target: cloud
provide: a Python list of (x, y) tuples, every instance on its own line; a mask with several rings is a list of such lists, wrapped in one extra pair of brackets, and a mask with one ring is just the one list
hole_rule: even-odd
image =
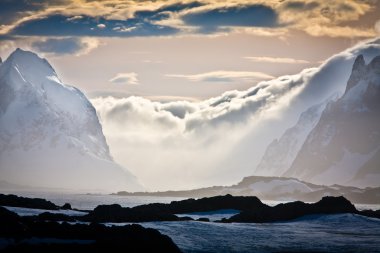
[(380, 20), (378, 20), (375, 24), (375, 28), (376, 32), (380, 35)]
[(34, 41), (31, 46), (34, 49), (40, 52), (47, 53), (51, 53), (57, 55), (74, 55), (78, 56), (82, 55), (87, 54), (91, 51), (99, 46), (99, 40), (92, 38), (75, 38), (71, 37), (69, 38), (52, 38), (41, 40)]
[(0, 1), (0, 24), (5, 25), (10, 24), (15, 21), (19, 19), (29, 15), (33, 12), (45, 9), (49, 4), (53, 5), (66, 3), (67, 1), (61, 0), (63, 1), (55, 0), (51, 1), (45, 0), (37, 0), (33, 1), (23, 0), (13, 1), (9, 0)]
[(18, 1), (1, 1), (0, 9), (0, 34), (8, 34), (30, 36), (94, 36), (117, 37), (156, 36), (168, 36), (188, 34), (224, 34), (238, 31), (263, 35), (272, 35), (278, 33), (277, 29), (288, 32), (294, 29), (304, 31), (313, 36), (348, 37), (370, 37), (375, 35), (374, 24), (377, 20), (373, 16), (368, 14), (379, 12), (379, 5), (374, 1), (349, 1), (297, 0), (279, 1), (273, 0), (263, 1), (259, 0), (253, 1), (242, 0), (238, 1), (182, 1), (176, 0), (140, 1), (134, 0), (126, 1), (110, 0), (106, 1), (46, 0), (29, 1), (25, 0)]
[(138, 84), (138, 80), (137, 75), (138, 77), (137, 73), (133, 72), (130, 72), (126, 73), (119, 73), (114, 77), (109, 80), (109, 82), (117, 84), (127, 84), (134, 85)]
[(254, 57), (249, 56), (244, 58), (249, 60), (251, 61), (258, 62), (273, 63), (277, 63), (294, 64), (306, 64), (310, 63), (309, 61), (296, 59), (291, 58), (287, 58), (269, 57)]
[(246, 5), (226, 6), (210, 9), (202, 9), (195, 11), (190, 11), (182, 15), (181, 18), (185, 24), (199, 27), (203, 31), (215, 31), (223, 27), (245, 26), (256, 27), (274, 27), (278, 26), (277, 18), (277, 14), (275, 10), (268, 6), (259, 4), (252, 4), (250, 5)]
[(22, 23), (9, 32), (13, 35), (34, 36), (38, 35), (47, 36), (81, 36), (114, 37), (125, 37), (148, 36), (172, 35), (179, 31), (175, 28), (153, 24), (149, 20), (132, 18), (125, 20), (115, 20), (81, 15), (81, 18), (73, 19), (63, 15), (56, 14), (41, 18), (30, 20)]
[(189, 75), (177, 74), (167, 74), (164, 76), (178, 78), (184, 78), (193, 81), (218, 82), (222, 82), (245, 81), (254, 81), (274, 78), (274, 77), (264, 73), (260, 72), (235, 71), (214, 71), (205, 73)]
[(304, 0), (298, 0), (296, 1), (285, 1), (276, 8), (280, 14), (279, 17), (280, 22), (288, 27), (304, 31), (313, 36), (346, 37), (371, 37), (375, 36), (373, 25), (366, 25), (359, 19), (371, 11), (378, 12), (379, 10), (377, 5), (370, 1), (342, 1)]
[(301, 113), (309, 107), (326, 99), (336, 92), (343, 93), (355, 57), (359, 54), (363, 54), (367, 61), (380, 54), (380, 39), (363, 43), (330, 58), (319, 67), (307, 69), (295, 75), (284, 76), (268, 81), (261, 81), (248, 90), (226, 92), (216, 97), (196, 102), (184, 101), (156, 102), (140, 97), (116, 98), (111, 97), (95, 98), (91, 100), (97, 111), (113, 156), (117, 161), (130, 169), (137, 177), (154, 190), (194, 188), (204, 186), (235, 183), (245, 176), (251, 175), (266, 146), (275, 138), (281, 135), (285, 129), (293, 125)]

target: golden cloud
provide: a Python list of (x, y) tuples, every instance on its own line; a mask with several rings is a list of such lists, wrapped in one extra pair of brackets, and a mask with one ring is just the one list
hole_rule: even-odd
[[(183, 15), (221, 8), (258, 4), (265, 5), (272, 8), (278, 15), (279, 21), (279, 27), (271, 28), (263, 28), (247, 27), (241, 28), (235, 27), (229, 32), (242, 32), (265, 36), (274, 36), (288, 32), (290, 28), (304, 31), (313, 36), (348, 37), (371, 37), (376, 35), (374, 23), (367, 27), (361, 22), (361, 18), (370, 12), (379, 12), (379, 6), (375, 0), (337, 0), (333, 1), (317, 0), (288, 0), (284, 1), (274, 0), (262, 1), (264, 0), (234, 0), (230, 1), (222, 0), (198, 0), (204, 5), (168, 13), (169, 17), (154, 23), (178, 28), (182, 31), (180, 35), (193, 33), (197, 30), (180, 20)], [(25, 22), (55, 14), (67, 15), (69, 19), (78, 19), (82, 16), (101, 17), (108, 19), (116, 19), (125, 20), (133, 17), (137, 11), (146, 10), (155, 10), (163, 6), (175, 4), (184, 4), (194, 2), (193, 0), (185, 0), (181, 1), (175, 0), (164, 1), (164, 0), (151, 1), (129, 0), (107, 0), (99, 1), (77, 0), (69, 0), (65, 1), (46, 1), (41, 9), (30, 11), (26, 10), (17, 14), (21, 16), (17, 20), (10, 24), (4, 24), (0, 26), (0, 35), (9, 33), (12, 29)]]

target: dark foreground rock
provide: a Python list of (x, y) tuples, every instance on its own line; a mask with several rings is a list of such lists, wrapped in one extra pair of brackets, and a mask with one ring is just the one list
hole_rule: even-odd
[(38, 198), (30, 198), (22, 197), (10, 194), (9, 195), (1, 194), (0, 195), (0, 206), (20, 207), (36, 209), (52, 210), (56, 210), (60, 209), (60, 207), (51, 202), (44, 199)]
[(179, 221), (184, 219), (176, 216), (175, 214), (179, 214), (197, 212), (205, 212), (226, 209), (247, 210), (251, 210), (259, 208), (269, 207), (264, 204), (256, 197), (236, 197), (229, 195), (220, 196), (198, 199), (190, 199), (179, 201), (174, 201), (169, 204), (156, 203), (138, 206), (131, 208), (122, 207), (118, 204), (110, 205), (101, 205), (97, 207), (87, 215), (77, 218), (82, 221), (93, 222), (138, 222), (161, 221)]
[(378, 211), (358, 211), (352, 203), (343, 197), (323, 197), (320, 201), (311, 204), (305, 203), (299, 201), (281, 204), (271, 207), (267, 207), (250, 210), (246, 210), (238, 214), (231, 217), (232, 218), (221, 220), (224, 222), (237, 222), (258, 223), (282, 221), (287, 221), (302, 217), (302, 216), (316, 214), (330, 214), (351, 213), (380, 218)]
[(213, 197), (198, 199), (199, 200), (191, 199), (180, 201), (174, 201), (169, 204), (151, 204), (138, 206), (131, 208), (124, 208), (119, 205), (102, 205), (97, 207), (86, 216), (76, 217), (78, 220), (90, 222), (136, 222), (159, 221), (175, 221), (190, 220), (187, 218), (179, 218), (174, 214), (183, 214), (197, 212), (204, 212), (215, 211), (225, 209), (231, 209), (240, 210), (240, 213), (228, 219), (221, 220), (223, 222), (251, 222), (258, 223), (284, 221), (295, 219), (305, 215), (318, 214), (328, 214), (349, 213), (358, 214), (370, 217), (380, 218), (380, 211), (358, 211), (352, 203), (343, 197), (323, 197), (320, 201), (310, 204), (299, 201), (281, 204), (272, 207), (265, 204), (255, 197), (236, 197), (229, 195)]
[(73, 224), (42, 221), (36, 221), (20, 217), (16, 214), (0, 206), (0, 236), (2, 243), (0, 246), (0, 252), (66, 252), (69, 250), (76, 252), (108, 252), (111, 250), (114, 252), (180, 252), (179, 248), (174, 244), (170, 238), (153, 229), (144, 228), (139, 225), (114, 226), (110, 227), (96, 223), (86, 224)]

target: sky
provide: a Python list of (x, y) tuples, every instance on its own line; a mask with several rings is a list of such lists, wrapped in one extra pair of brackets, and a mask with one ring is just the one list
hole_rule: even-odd
[(241, 90), (251, 87), (253, 83), (286, 74), (294, 74), (305, 68), (317, 66), (328, 57), (353, 45), (358, 41), (375, 36), (380, 28), (379, 18), (380, 1), (372, 0), (359, 1), (349, 0), (323, 1), (319, 0), (219, 1), (215, 0), (205, 1), (132, 1), (108, 0), (104, 1), (74, 0), (22, 0), (18, 1), (2, 0), (0, 4), (0, 55), (4, 58), (17, 47), (32, 50), (48, 58), (60, 76), (64, 81), (80, 88), (90, 97), (112, 95), (120, 97), (135, 95), (161, 101), (182, 99), (189, 100), (199, 100), (218, 95), (224, 91), (236, 89)]
[[(63, 82), (78, 87), (90, 98), (98, 112), (113, 158), (134, 173), (149, 189), (185, 189), (216, 184), (231, 184), (252, 173), (267, 145), (295, 122), (302, 111), (343, 89), (354, 55), (355, 47), (370, 47), (364, 43), (380, 35), (380, 0), (281, 0), (189, 1), (51, 0), (21, 1), (1, 0), (0, 5), (0, 56), (4, 59), (17, 47), (33, 51), (48, 59)], [(341, 62), (342, 66), (332, 80), (317, 75), (321, 70), (334, 69), (333, 62)], [(310, 85), (314, 79), (336, 84), (334, 87)], [(378, 49), (378, 42), (370, 46)], [(343, 51), (353, 46), (352, 51)]]

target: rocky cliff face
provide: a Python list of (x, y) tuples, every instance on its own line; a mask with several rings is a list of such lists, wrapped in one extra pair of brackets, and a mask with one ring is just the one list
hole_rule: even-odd
[(273, 140), (271, 144), (267, 148), (260, 162), (255, 170), (254, 175), (267, 176), (277, 176), (283, 174), (291, 165), (308, 135), (318, 122), (322, 112), (327, 104), (327, 100), (326, 102), (313, 106), (302, 113), (297, 123), (292, 127), (286, 130), (282, 136), (278, 139)]
[(33, 53), (17, 49), (0, 66), (0, 174), (2, 179), (17, 184), (42, 187), (57, 188), (64, 188), (74, 190), (100, 190), (113, 191), (119, 189), (128, 189), (135, 190), (140, 188), (134, 176), (113, 162), (95, 110), (83, 93), (74, 87), (63, 84), (50, 64)]
[(343, 184), (363, 187), (372, 186), (378, 186), (380, 181), (380, 63), (380, 56), (373, 58), (367, 66), (363, 56), (359, 55), (355, 61), (344, 95), (335, 102), (329, 103), (323, 112), (318, 123), (310, 133), (301, 148), (289, 170), (285, 172), (284, 176), (296, 177), (310, 182), (322, 184)]

